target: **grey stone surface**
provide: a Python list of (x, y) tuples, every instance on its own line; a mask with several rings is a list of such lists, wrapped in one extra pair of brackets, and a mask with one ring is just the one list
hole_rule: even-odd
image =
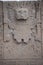
[[(0, 18), (1, 16), (0, 21), (0, 27), (1, 25), (0, 29), (1, 33), (0, 31), (0, 51), (1, 51), (0, 53), (1, 57), (0, 55), (1, 61), (0, 59), (0, 64), (5, 65), (43, 65), (43, 2), (36, 2), (38, 3), (32, 2), (4, 2), (3, 5), (3, 11), (2, 8), (2, 4), (0, 1), (0, 9), (1, 7), (0, 12)], [(20, 12), (21, 10), (22, 14), (18, 14), (19, 10)], [(4, 13), (4, 19), (3, 19), (2, 15), (3, 16)], [(25, 10), (26, 12), (27, 13), (23, 13)], [(25, 19), (25, 14), (27, 15)], [(15, 15), (15, 11), (16, 9), (16, 13)], [(16, 20), (16, 16), (18, 16), (17, 18)], [(3, 22), (4, 20), (4, 24), (3, 26)], [(20, 16), (24, 15), (23, 16), (23, 17)]]

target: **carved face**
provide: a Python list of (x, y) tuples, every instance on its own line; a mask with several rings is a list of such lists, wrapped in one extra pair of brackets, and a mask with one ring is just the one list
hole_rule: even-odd
[(28, 18), (28, 9), (24, 8), (17, 8), (16, 11), (16, 19), (24, 19), (24, 20)]

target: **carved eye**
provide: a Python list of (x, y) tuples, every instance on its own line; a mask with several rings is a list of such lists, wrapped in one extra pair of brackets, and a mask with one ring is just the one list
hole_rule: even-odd
[(21, 11), (17, 11), (20, 13), (21, 13)]
[(27, 12), (25, 11), (24, 11), (25, 13)]

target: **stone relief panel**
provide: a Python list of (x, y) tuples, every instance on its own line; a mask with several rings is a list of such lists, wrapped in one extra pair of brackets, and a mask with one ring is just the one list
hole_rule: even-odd
[[(41, 58), (41, 28), (40, 13), (40, 8), (37, 12), (35, 9), (34, 2), (6, 2), (8, 3), (4, 3), (4, 43), (7, 43), (5, 44), (4, 45), (4, 58), (7, 59), (14, 59), (18, 58), (22, 59), (27, 58)], [(37, 13), (36, 17), (35, 18), (35, 13)]]

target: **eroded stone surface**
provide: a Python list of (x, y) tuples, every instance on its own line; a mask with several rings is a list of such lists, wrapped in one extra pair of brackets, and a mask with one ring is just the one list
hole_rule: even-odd
[[(2, 59), (4, 59), (3, 63), (5, 64), (3, 65), (10, 65), (8, 64), (12, 65), (10, 64), (15, 65), (13, 64), (18, 65), (18, 64), (21, 65), (29, 65), (27, 64), (34, 65), (43, 65), (43, 58), (42, 60), (43, 56), (43, 15), (41, 14), (42, 12), (43, 14), (43, 7), (41, 6), (43, 3), (41, 4), (39, 4), (39, 8), (38, 8), (37, 12), (36, 12), (34, 4), (34, 2), (17, 2), (19, 3), (15, 2), (4, 2), (3, 5), (4, 19), (4, 27), (3, 29), (2, 21), (1, 19), (0, 27), (1, 25), (0, 29), (1, 33), (0, 31), (0, 59), (4, 58)], [(17, 8), (17, 12), (19, 10), (21, 11), (22, 9), (22, 14), (17, 15), (21, 17), (17, 19), (16, 18), (15, 11)], [(27, 12), (28, 9), (28, 14), (26, 14), (27, 15), (29, 16), (26, 16), (26, 18), (25, 18), (25, 14), (24, 15), (23, 12), (25, 8)], [(41, 13), (40, 12), (40, 6), (42, 11)], [(21, 16), (23, 14), (23, 19)], [(0, 65), (2, 63), (0, 60)], [(4, 32), (4, 35), (1, 34)], [(26, 19), (26, 20), (22, 20), (24, 19)], [(19, 7), (20, 9), (18, 9)], [(1, 10), (0, 12), (2, 12)], [(37, 10), (37, 7), (36, 8)], [(18, 20), (19, 19), (21, 20)]]
[[(13, 2), (11, 3), (7, 4), (9, 3), (4, 3), (4, 9), (5, 7), (4, 11), (4, 15), (5, 13), (4, 18), (4, 22), (7, 24), (4, 24), (4, 40), (6, 44), (5, 46), (4, 44), (4, 53), (5, 57), (3, 58), (8, 59), (10, 59), (23, 58), (21, 59), (26, 58), (41, 58), (41, 26), (40, 22), (41, 24), (40, 15), (40, 9), (36, 12), (37, 14), (38, 15), (39, 13), (39, 17), (37, 16), (37, 18), (35, 18), (35, 10), (34, 1), (33, 3), (29, 3), (26, 5), (27, 2), (24, 2), (24, 5), (22, 4), (23, 2), (21, 3), (22, 7), (22, 8), (19, 6), (15, 6), (17, 5), (15, 1), (15, 5), (14, 7)], [(16, 14), (15, 16), (15, 11), (16, 9), (16, 12), (17, 16)], [(17, 4), (20, 5), (20, 2)], [(25, 14), (27, 15), (26, 16), (26, 18), (25, 18)], [(26, 12), (27, 13), (24, 13), (25, 10)], [(21, 13), (19, 13), (20, 10)], [(24, 15), (23, 16), (23, 17), (20, 16)], [(17, 18), (16, 20), (16, 15), (17, 17)], [(24, 19), (26, 19), (26, 20), (22, 20)], [(6, 14), (6, 19), (5, 17)], [(19, 19), (21, 20), (18, 20)]]

